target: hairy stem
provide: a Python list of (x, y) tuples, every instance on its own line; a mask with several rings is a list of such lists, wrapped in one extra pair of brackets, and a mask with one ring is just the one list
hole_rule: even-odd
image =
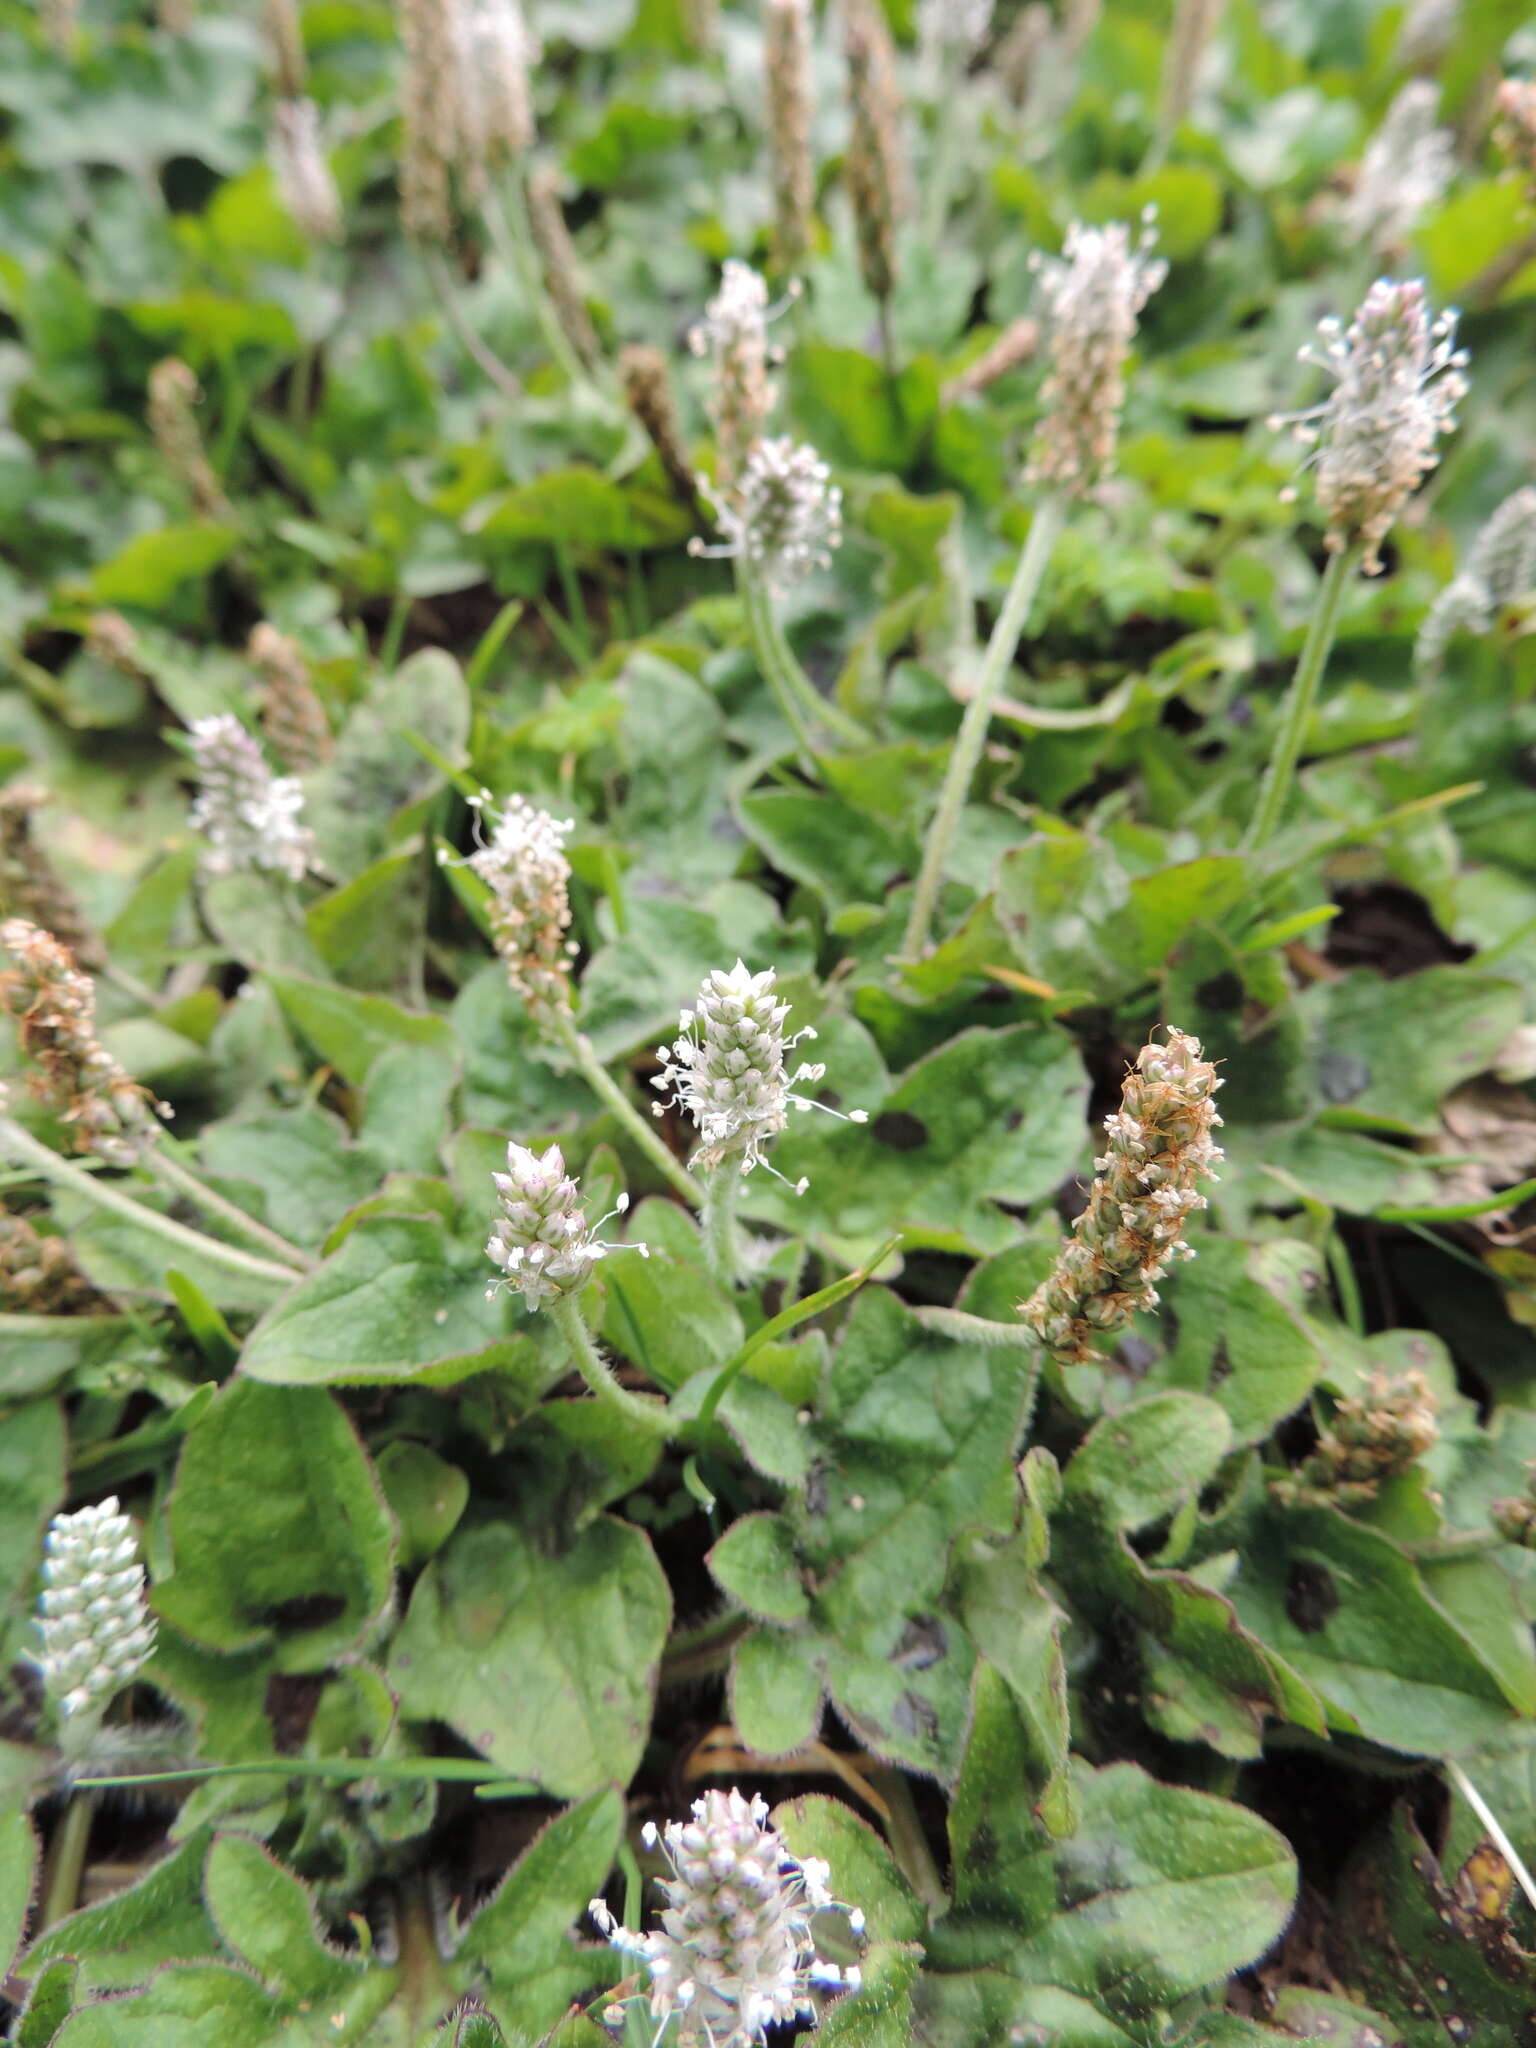
[(781, 662), (773, 633), (766, 593), (737, 559), (737, 584), (758, 665), (774, 695), (781, 713), (793, 736), (802, 766), (808, 774), (814, 772), (815, 744), (807, 719), (806, 710)]
[(736, 1287), (739, 1271), (735, 1213), (741, 1175), (728, 1163), (715, 1168), (706, 1181), (702, 1222), (706, 1263), (713, 1278), (728, 1291)]
[(140, 1163), (162, 1183), (180, 1193), (231, 1229), (293, 1268), (296, 1276), (314, 1269), (317, 1261), (281, 1235), (254, 1219), (232, 1202), (212, 1189), (158, 1145)]
[(653, 1434), (668, 1434), (669, 1420), (666, 1403), (641, 1399), (621, 1386), (602, 1357), (574, 1297), (563, 1294), (550, 1305), (549, 1312), (565, 1340), (574, 1364), (594, 1396)]
[(959, 728), (926, 842), (903, 944), (904, 957), (915, 960), (926, 947), (945, 868), (985, 740), (992, 706), (1011, 665), (1064, 519), (1064, 502), (1053, 493), (1040, 499), (1009, 588), (986, 649), (975, 688)]
[(549, 353), (572, 387), (589, 387), (592, 379), (561, 324), (550, 299), (532, 237), (521, 171), (513, 171), (497, 187), (500, 203), (486, 206), (484, 218), (497, 252), (512, 266)]
[(187, 1227), (143, 1205), (66, 1160), (35, 1139), (10, 1118), (0, 1117), (0, 1154), (34, 1167), (43, 1177), (78, 1194), (90, 1202), (123, 1217), (187, 1253), (219, 1263), (232, 1270), (286, 1287), (302, 1276), (290, 1265), (279, 1265)]
[(1345, 589), (1359, 559), (1358, 546), (1330, 554), (1282, 716), (1281, 728), (1244, 843), (1248, 851), (1257, 852), (1267, 845), (1281, 819), (1288, 799), (1319, 686), (1332, 648)]
[(447, 324), (462, 347), (492, 384), (508, 399), (521, 400), (524, 395), (521, 384), (474, 330), (464, 314), (454, 280), (441, 256), (435, 250), (426, 253), (426, 267)]
[(771, 650), (787, 685), (794, 693), (811, 720), (818, 720), (844, 740), (854, 745), (867, 745), (871, 737), (864, 727), (833, 700), (820, 694), (815, 688), (791, 647), (768, 590), (760, 590), (763, 623)]
[(593, 1091), (617, 1117), (635, 1143), (656, 1166), (676, 1192), (695, 1209), (701, 1206), (705, 1197), (697, 1181), (667, 1147), (652, 1123), (646, 1120), (598, 1060), (590, 1041), (578, 1031), (573, 1020), (565, 1016), (554, 1027), (555, 1036)]

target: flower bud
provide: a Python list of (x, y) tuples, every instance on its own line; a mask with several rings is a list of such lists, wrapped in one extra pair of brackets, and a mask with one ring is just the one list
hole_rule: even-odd
[[(477, 848), (464, 863), (491, 889), (489, 911), (495, 942), (513, 990), (520, 996), (534, 1020), (544, 1026), (571, 1010), (570, 958), (574, 949), (567, 936), (571, 920), (568, 891), (571, 869), (563, 848), (574, 821), (557, 819), (515, 794), (498, 813), (487, 791), (471, 801), (476, 817)], [(480, 819), (490, 819), (491, 839), (484, 840)]]
[(889, 29), (879, 0), (844, 0), (844, 38), (851, 131), (844, 163), (844, 175), (854, 216), (861, 271), (867, 290), (884, 305), (894, 290), (896, 270), (896, 225), (907, 209), (907, 174), (901, 142), (902, 108)]
[(1411, 1370), (1393, 1377), (1381, 1370), (1372, 1374), (1361, 1394), (1339, 1398), (1329, 1425), (1321, 1431), (1316, 1449), (1295, 1473), (1274, 1482), (1271, 1490), (1288, 1505), (1328, 1503), (1344, 1507), (1374, 1499), (1382, 1481), (1406, 1470), (1438, 1441), (1437, 1402), (1422, 1372)]

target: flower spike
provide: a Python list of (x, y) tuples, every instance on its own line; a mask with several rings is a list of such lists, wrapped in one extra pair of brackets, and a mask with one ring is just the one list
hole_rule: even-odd
[[(668, 1104), (686, 1111), (702, 1135), (698, 1164), (712, 1170), (731, 1160), (744, 1176), (760, 1165), (775, 1173), (763, 1154), (763, 1146), (787, 1127), (789, 1108), (816, 1109), (856, 1124), (868, 1121), (866, 1111), (841, 1112), (796, 1092), (798, 1084), (821, 1082), (826, 1068), (818, 1063), (802, 1063), (789, 1075), (785, 1056), (816, 1033), (808, 1026), (786, 1038), (784, 1028), (790, 1006), (774, 997), (775, 970), (753, 975), (739, 959), (731, 970), (715, 970), (700, 988), (696, 1011), (681, 1012), (679, 1038), (657, 1050), (664, 1069), (651, 1083), (664, 1098), (652, 1110), (659, 1118)], [(800, 1181), (793, 1190), (801, 1194), (808, 1183)]]
[(641, 1959), (650, 1976), (649, 2008), (661, 2042), (674, 2015), (680, 2019), (677, 2048), (752, 2048), (766, 2041), (768, 2028), (816, 2015), (812, 1987), (857, 1991), (862, 1979), (857, 1967), (845, 1969), (818, 1956), (812, 1922), (818, 1912), (842, 1911), (856, 1935), (864, 1929), (863, 1911), (842, 1906), (829, 1892), (829, 1866), (818, 1858), (797, 1858), (769, 1818), (765, 1800), (711, 1789), (692, 1805), (692, 1819), (641, 1830), (647, 1846), (661, 1849), (671, 1875), (660, 1884), (667, 1901), (659, 1929), (643, 1934), (622, 1927), (601, 1897), (590, 1902), (589, 1915), (615, 1948)]

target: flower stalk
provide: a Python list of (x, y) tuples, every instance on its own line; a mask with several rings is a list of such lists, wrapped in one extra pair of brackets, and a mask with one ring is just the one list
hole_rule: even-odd
[(33, 1167), (45, 1179), (161, 1238), (183, 1253), (214, 1262), (243, 1275), (287, 1288), (303, 1275), (293, 1267), (256, 1256), (190, 1228), (134, 1200), (119, 1189), (67, 1161), (34, 1138), (12, 1118), (0, 1114), (0, 1155)]
[(951, 752), (934, 817), (928, 829), (921, 866), (908, 917), (902, 948), (904, 958), (915, 961), (926, 949), (946, 865), (985, 740), (994, 701), (1013, 662), (1054, 546), (1065, 522), (1065, 499), (1054, 491), (1041, 498), (984, 655), (976, 683)]
[(1268, 844), (1284, 813), (1321, 684), (1335, 638), (1345, 592), (1361, 558), (1361, 549), (1329, 555), (1283, 714), (1281, 726), (1244, 844), (1248, 852), (1261, 852)]

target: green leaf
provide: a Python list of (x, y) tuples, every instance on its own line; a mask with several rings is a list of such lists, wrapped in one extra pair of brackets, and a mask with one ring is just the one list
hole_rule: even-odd
[(1185, 1788), (1160, 1785), (1134, 1764), (1124, 1763), (1077, 1774), (1081, 1816), (1078, 1834), (1059, 1847), (1047, 1918), (1030, 1928), (1008, 1956), (1008, 1967), (1016, 1976), (1086, 1995), (1110, 2014), (1127, 2016), (1221, 1981), (1262, 1954), (1281, 1933), (1293, 1910), (1297, 1877), (1295, 1856), (1282, 1836), (1256, 1815), (1239, 1806)]
[(751, 1206), (791, 1229), (803, 1230), (813, 1217), (839, 1242), (861, 1247), (901, 1229), (914, 1241), (947, 1250), (996, 1251), (1014, 1239), (1015, 1225), (995, 1204), (1022, 1206), (1044, 1199), (1077, 1165), (1083, 1151), (1086, 1080), (1074, 1045), (1053, 1026), (1026, 1023), (999, 1030), (966, 1030), (912, 1067), (879, 1103), (860, 1093), (858, 1072), (842, 1054), (854, 1028), (828, 1019), (816, 1052), (843, 1108), (865, 1107), (869, 1124), (852, 1126), (812, 1114), (797, 1118), (776, 1149), (773, 1163), (790, 1182), (809, 1178), (809, 1192), (798, 1200), (775, 1185), (749, 1184)]
[[(1012, 1945), (1016, 1928), (1036, 1928), (1047, 1918), (1054, 1900), (1055, 1874), (1049, 1853), (1054, 1832), (1044, 1824), (1035, 1802), (1042, 1780), (1037, 1733), (1027, 1725), (1018, 1700), (1001, 1674), (985, 1663), (977, 1667), (970, 1732), (948, 1820), (954, 1887), (953, 1922), (966, 1924), (965, 1953), (973, 1960), (995, 1960)], [(988, 1931), (995, 1921), (1002, 1934)]]
[(17, 1807), (0, 1809), (0, 1982), (8, 1977), (21, 1945), (33, 1896), (39, 1861), (39, 1847), (27, 1815)]
[(155, 1588), (155, 1606), (177, 1627), (210, 1648), (228, 1651), (270, 1642), (280, 1669), (321, 1670), (336, 1654), (356, 1647), (381, 1616), (389, 1596), (395, 1549), (394, 1529), (371, 1466), (342, 1409), (323, 1392), (236, 1381), (221, 1392), (185, 1440), (168, 1515), (176, 1569)]
[(932, 425), (938, 402), (938, 376), (933, 358), (922, 355), (908, 364), (894, 380), (887, 375), (884, 365), (860, 348), (838, 348), (813, 340), (795, 347), (789, 365), (795, 420), (828, 461), (867, 470), (903, 473), (910, 467)]
[(607, 1343), (640, 1366), (665, 1390), (674, 1390), (695, 1372), (723, 1367), (740, 1348), (743, 1336), (741, 1318), (731, 1302), (694, 1260), (670, 1256), (654, 1248), (650, 1257), (605, 1268), (606, 1300), (601, 1335)]
[(82, 1989), (100, 1990), (141, 1983), (150, 1972), (177, 1958), (212, 1957), (217, 1950), (217, 1936), (204, 1904), (201, 1879), (209, 1838), (206, 1832), (196, 1831), (125, 1890), (70, 1915), (41, 1934), (29, 1947), (21, 1968), (33, 1980), (47, 1964), (65, 1955), (79, 1959)]
[(920, 1979), (916, 1990), (914, 2048), (952, 2048), (960, 2041), (968, 2048), (1013, 2048), (1021, 2040), (1046, 2040), (1055, 2048), (1130, 2048), (1145, 2037), (1125, 2030), (1087, 2000), (1053, 1985), (1021, 1985), (1010, 1974), (980, 1970), (946, 1975), (929, 1975)]
[(1168, 1338), (1168, 1351), (1148, 1376), (1162, 1384), (1201, 1392), (1226, 1412), (1236, 1443), (1258, 1443), (1306, 1400), (1323, 1367), (1316, 1340), (1254, 1272), (1255, 1254), (1238, 1240), (1207, 1237), (1201, 1241), (1198, 1258), (1177, 1266), (1159, 1285), (1158, 1329)]
[(1227, 1590), (1242, 1622), (1317, 1691), (1327, 1706), (1330, 1727), (1359, 1732), (1393, 1750), (1429, 1755), (1464, 1749), (1494, 1733), (1513, 1713), (1496, 1678), (1463, 1634), (1430, 1599), (1409, 1559), (1385, 1536), (1330, 1509), (1268, 1510), (1245, 1532), (1242, 1566)]
[[(961, 1610), (968, 1633), (987, 1663), (978, 1668), (968, 1768), (985, 1706), (994, 1726), (993, 1741), (1015, 1745), (1013, 1804), (1020, 1809), (1027, 1798), (1032, 1829), (1036, 1824), (1057, 1837), (1070, 1833), (1075, 1824), (1068, 1756), (1070, 1725), (1061, 1632), (1065, 1615), (1040, 1588), (1035, 1576), (1040, 1562), (1022, 1533), (992, 1551), (975, 1544), (959, 1567)], [(1010, 1687), (1019, 1725), (1016, 1734), (1008, 1729), (1005, 1715), (992, 1697), (994, 1676)]]
[(380, 1214), (362, 1216), (320, 1267), (297, 1285), (258, 1324), (247, 1342), (241, 1369), (253, 1379), (284, 1385), (457, 1381), (493, 1367), (515, 1364), (525, 1376), (540, 1377), (528, 1337), (508, 1336), (506, 1299), (487, 1300), (484, 1254), (449, 1235), (440, 1217)]
[(643, 1532), (601, 1516), (559, 1554), (546, 1554), (510, 1523), (494, 1522), (459, 1532), (419, 1579), (390, 1659), (390, 1675), (406, 1715), (441, 1719), (511, 1776), (534, 1781), (552, 1797), (579, 1798), (603, 1785), (628, 1783), (647, 1737), (660, 1653), (670, 1621), (671, 1602), (665, 1579)]
[(1438, 1105), (1451, 1088), (1488, 1068), (1522, 1016), (1522, 1000), (1516, 984), (1450, 967), (1431, 967), (1389, 982), (1361, 971), (1311, 989), (1298, 1005), (1312, 1029), (1318, 1089), (1336, 1119), (1360, 1126), (1429, 1135), (1438, 1132)]
[(475, 529), (482, 538), (505, 542), (547, 541), (589, 549), (642, 549), (670, 546), (686, 539), (693, 526), (692, 514), (671, 495), (640, 485), (621, 485), (592, 468), (569, 466), (551, 470), (504, 493), (476, 517)]
[(210, 1172), (221, 1180), (242, 1182), (259, 1193), (252, 1213), (307, 1250), (319, 1247), (339, 1217), (375, 1191), (382, 1173), (376, 1157), (350, 1142), (341, 1121), (310, 1105), (213, 1123), (200, 1133), (201, 1152)]
[(132, 537), (112, 558), (94, 570), (79, 591), (84, 600), (98, 606), (125, 605), (151, 611), (165, 609), (183, 582), (204, 579), (226, 559), (240, 537), (231, 526), (199, 522), (167, 525)]
[(787, 1523), (777, 1515), (758, 1513), (738, 1519), (708, 1553), (706, 1563), (723, 1590), (754, 1615), (789, 1625), (808, 1618), (811, 1603), (802, 1583), (794, 1554), (792, 1533)]
[(871, 1941), (907, 1942), (922, 1938), (927, 1914), (877, 1832), (838, 1800), (819, 1795), (805, 1795), (778, 1805), (770, 1815), (798, 1859), (815, 1856), (830, 1865), (832, 1894), (847, 1905), (862, 1909)]
[(330, 1999), (358, 1974), (361, 1965), (330, 1947), (321, 1937), (312, 1900), (302, 1882), (282, 1866), (255, 1840), (240, 1834), (220, 1834), (211, 1845), (204, 1873), (204, 1890), (210, 1914), (227, 1944), (273, 1991), (306, 2001)]
[(1213, 1402), (1197, 1395), (1175, 1393), (1143, 1397), (1125, 1410), (1098, 1423), (1065, 1469), (1065, 1504), (1092, 1515), (1113, 1530), (1137, 1530), (1169, 1514), (1209, 1479), (1231, 1446), (1231, 1426), (1224, 1412)]
[(399, 1437), (384, 1447), (376, 1461), (377, 1474), (399, 1530), (399, 1566), (405, 1570), (414, 1570), (439, 1551), (461, 1518), (469, 1497), (469, 1481), (462, 1470), (446, 1461), (425, 1444)]
[(624, 1808), (617, 1791), (604, 1788), (556, 1817), (531, 1842), (492, 1898), (481, 1908), (464, 1931), (458, 1952), (466, 1964), (486, 1972), (497, 2012), (505, 2024), (542, 2034), (572, 2003), (613, 1980), (620, 1970), (616, 1957), (571, 1940), (592, 1899), (605, 1885), (621, 1842)]
[(288, 975), (271, 974), (264, 978), (291, 1023), (346, 1080), (356, 1086), (364, 1083), (375, 1060), (388, 1048), (400, 1045), (427, 1046), (440, 1053), (446, 1065), (452, 1062), (455, 1044), (450, 1026), (441, 1017), (408, 1011), (381, 996), (361, 994)]
[(748, 1749), (767, 1756), (788, 1755), (813, 1739), (819, 1728), (825, 1688), (813, 1639), (770, 1626), (751, 1629), (733, 1648), (729, 1687), (732, 1723)]
[(49, 1518), (64, 1504), (66, 1443), (62, 1411), (55, 1400), (32, 1400), (8, 1411), (0, 1428), (0, 1617), (8, 1613), (32, 1578), (41, 1555), (43, 1533)]

